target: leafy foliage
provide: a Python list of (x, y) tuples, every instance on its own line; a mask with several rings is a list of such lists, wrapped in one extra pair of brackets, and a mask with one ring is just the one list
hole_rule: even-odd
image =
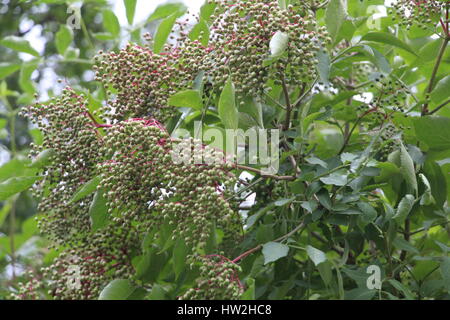
[[(136, 1), (124, 1), (128, 26), (121, 26), (114, 12), (102, 1), (86, 1), (82, 7), (81, 30), (72, 30), (66, 24), (68, 3), (10, 1), (0, 23), (0, 52), (6, 59), (0, 65), (0, 139), (9, 160), (0, 167), (0, 268), (0, 298), (35, 299), (446, 299), (450, 298), (449, 259), (450, 144), (449, 49), (448, 1), (399, 1), (388, 9), (388, 16), (372, 20), (369, 4), (384, 6), (384, 1), (334, 0), (265, 0), (207, 1), (196, 16), (186, 14), (186, 7), (178, 2), (161, 5), (142, 23), (135, 22)], [(276, 174), (264, 174), (262, 164), (241, 165), (213, 145), (200, 145), (201, 155), (218, 163), (173, 163), (173, 154), (184, 157), (177, 147), (196, 145), (193, 138), (174, 138), (178, 128), (198, 137), (194, 122), (202, 120), (202, 129), (280, 129), (280, 169)], [(44, 28), (45, 49), (34, 48), (18, 23), (25, 18)], [(43, 90), (47, 66), (54, 66), (54, 73), (66, 79), (64, 85), (54, 82), (48, 90)], [(380, 271), (380, 287), (370, 285), (374, 268)], [(95, 80), (86, 80), (85, 71), (95, 71)], [(31, 106), (35, 96), (42, 101)], [(38, 126), (29, 126), (28, 118)]]

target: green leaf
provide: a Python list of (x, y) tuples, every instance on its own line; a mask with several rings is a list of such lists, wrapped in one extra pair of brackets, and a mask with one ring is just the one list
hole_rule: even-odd
[(322, 160), (316, 157), (309, 157), (304, 160), (310, 164), (323, 166), (321, 167), (325, 168), (328, 168), (328, 164)]
[(55, 43), (58, 53), (64, 56), (64, 55), (66, 51), (73, 39), (73, 33), (72, 29), (68, 28), (65, 24), (61, 24), (58, 32), (56, 33), (55, 38)]
[(168, 103), (169, 105), (177, 107), (186, 107), (201, 111), (203, 108), (203, 101), (199, 91), (197, 90), (185, 90), (176, 93), (169, 98)]
[(327, 52), (323, 50), (319, 50), (317, 54), (317, 56), (318, 62), (317, 67), (321, 81), (325, 84), (329, 84), (329, 78), (331, 66), (330, 58)]
[(314, 264), (316, 266), (327, 261), (327, 258), (324, 252), (309, 245), (306, 246), (306, 251), (308, 255), (308, 256)]
[(186, 257), (188, 253), (188, 248), (186, 245), (185, 241), (181, 238), (179, 238), (176, 243), (173, 250), (173, 261), (174, 271), (177, 278), (178, 278), (182, 271), (185, 269), (186, 265)]
[(389, 62), (383, 54), (382, 54), (377, 50), (370, 46), (366, 45), (362, 45), (363, 52), (377, 67), (380, 71), (386, 74), (390, 74), (392, 70), (392, 67), (391, 67)]
[(104, 196), (104, 189), (99, 189), (95, 194), (92, 202), (89, 208), (89, 215), (91, 219), (92, 230), (95, 231), (105, 226), (108, 222), (108, 213), (107, 200)]
[[(0, 210), (0, 227), (2, 226), (4, 222), (12, 207), (12, 200), (11, 200), (4, 203), (2, 208)], [(0, 257), (2, 256), (0, 253)]]
[(155, 283), (155, 284), (152, 285), (152, 288), (150, 293), (146, 298), (146, 299), (151, 300), (167, 300), (167, 293), (161, 285)]
[(34, 56), (38, 57), (40, 56), (38, 52), (30, 45), (29, 41), (26, 40), (22, 38), (15, 36), (7, 36), (0, 41), (0, 45), (2, 45), (13, 50), (30, 54)]
[(376, 291), (374, 290), (370, 290), (366, 288), (360, 287), (362, 288), (356, 288), (351, 290), (345, 291), (345, 295), (344, 296), (345, 300), (371, 300), (376, 293)]
[(332, 205), (330, 197), (328, 191), (325, 189), (321, 189), (317, 194), (317, 196), (321, 205), (326, 208), (326, 209), (331, 210)]
[(400, 149), (400, 162), (401, 164), (400, 171), (404, 178), (407, 184), (407, 188), (413, 193), (417, 196), (418, 189), (418, 185), (414, 166), (413, 161), (410, 156), (403, 144), (401, 144)]
[(446, 117), (434, 116), (428, 116), (426, 117), (413, 118), (413, 122), (416, 135), (419, 141), (425, 143), (430, 149), (437, 150), (446, 150), (450, 149), (450, 119)]
[(407, 194), (400, 202), (397, 209), (396, 213), (393, 218), (400, 224), (402, 224), (406, 219), (410, 213), (415, 203), (415, 200), (413, 195)]
[(320, 179), (324, 184), (329, 185), (343, 186), (347, 184), (347, 174), (343, 174), (338, 172), (334, 172), (328, 176), (321, 178)]
[(423, 194), (420, 199), (420, 205), (425, 205), (425, 206), (433, 204), (436, 202), (433, 196), (431, 191), (431, 187), (430, 183), (424, 174), (420, 173), (419, 176), (421, 179), (425, 187), (424, 193)]
[(51, 163), (51, 159), (54, 154), (54, 150), (52, 149), (46, 149), (41, 152), (38, 155), (32, 162), (28, 167), (31, 168), (40, 169), (46, 166), (50, 163)]
[(194, 26), (189, 34), (189, 39), (193, 41), (198, 39), (203, 46), (207, 46), (209, 41), (210, 33), (209, 27), (205, 20), (201, 19), (200, 20), (195, 26)]
[(390, 279), (389, 282), (390, 284), (398, 290), (402, 292), (407, 300), (415, 300), (413, 295), (409, 288), (408, 288), (400, 282), (394, 279)]
[(443, 78), (438, 82), (436, 84), (431, 94), (431, 100), (437, 104), (440, 103), (449, 98), (450, 86), (450, 75)]
[(88, 195), (96, 191), (97, 187), (102, 179), (98, 176), (97, 176), (92, 179), (86, 183), (78, 190), (77, 191), (69, 202), (69, 203), (73, 203), (78, 201), (82, 199)]
[(0, 79), (3, 79), (7, 77), (15, 72), (20, 69), (20, 65), (18, 64), (14, 64), (3, 62), (1, 63), (0, 64)]
[(0, 201), (3, 201), (16, 194), (24, 191), (28, 189), (36, 182), (43, 177), (31, 176), (26, 176), (24, 177), (16, 177), (10, 178), (4, 182), (0, 183)]
[(33, 95), (34, 94), (36, 90), (33, 81), (31, 80), (31, 76), (32, 74), (38, 66), (38, 61), (37, 59), (26, 62), (22, 65), (19, 76), (19, 84), (22, 90), (27, 93), (31, 95)]
[(118, 19), (114, 13), (110, 9), (109, 11), (108, 9), (103, 11), (103, 27), (115, 38), (119, 36), (120, 32), (120, 24)]
[(129, 25), (133, 25), (133, 21), (134, 19), (136, 6), (137, 0), (124, 0), (124, 3), (126, 11), (127, 20), (129, 24)]
[(444, 285), (447, 291), (447, 293), (450, 293), (450, 257), (443, 257), (443, 259), (441, 263), (440, 264), (440, 270), (442, 277)]
[(13, 177), (24, 176), (30, 176), (34, 174), (35, 170), (26, 170), (25, 163), (25, 161), (14, 158), (0, 167), (0, 182), (8, 179)]
[(361, 217), (362, 220), (367, 223), (371, 222), (375, 220), (377, 216), (377, 212), (373, 206), (368, 203), (360, 201), (357, 205), (360, 210), (361, 210), (363, 214)]
[(399, 238), (397, 237), (393, 242), (394, 246), (398, 249), (407, 251), (418, 255), (420, 254), (419, 250), (412, 245), (407, 241), (401, 238)]
[(147, 20), (147, 22), (150, 22), (156, 20), (165, 18), (171, 15), (176, 14), (177, 16), (181, 16), (185, 12), (187, 8), (186, 7), (183, 3), (170, 3), (162, 5), (161, 5), (156, 8), (156, 9), (150, 16)]
[(346, 1), (342, 0), (331, 0), (328, 5), (326, 11), (325, 16), (325, 20), (328, 31), (332, 39), (336, 40), (338, 34), (344, 21), (345, 21), (347, 15), (346, 8)]
[(156, 53), (160, 53), (164, 47), (165, 44), (171, 32), (175, 22), (178, 17), (178, 13), (174, 13), (168, 17), (163, 20), (159, 25), (155, 34), (154, 39), (153, 51)]
[(383, 32), (369, 32), (360, 39), (363, 41), (369, 41), (387, 44), (390, 45), (400, 48), (409, 52), (415, 55), (417, 54), (405, 43), (393, 35), (389, 33)]
[(274, 205), (280, 207), (292, 202), (295, 198), (284, 198), (286, 199), (282, 199), (275, 201)]
[(241, 295), (240, 300), (255, 300), (255, 280), (252, 278), (248, 278), (246, 282), (246, 286), (247, 288), (245, 292)]
[(224, 87), (220, 96), (219, 104), (218, 109), (219, 116), (223, 124), (226, 129), (238, 129), (238, 112), (236, 107), (235, 96), (235, 90), (234, 85), (231, 80), (231, 78), (229, 78), (226, 83)]
[(143, 293), (146, 293), (140, 288), (135, 287), (133, 283), (129, 280), (125, 279), (115, 279), (108, 284), (102, 291), (98, 299), (101, 300), (141, 300), (143, 297)]
[(264, 243), (262, 250), (262, 251), (264, 258), (264, 265), (277, 260), (286, 256), (287, 256), (289, 250), (289, 246), (276, 242), (269, 242), (265, 244)]
[(283, 54), (287, 47), (289, 38), (287, 34), (283, 32), (279, 31), (277, 31), (272, 37), (269, 44), (271, 55), (272, 58), (281, 56)]

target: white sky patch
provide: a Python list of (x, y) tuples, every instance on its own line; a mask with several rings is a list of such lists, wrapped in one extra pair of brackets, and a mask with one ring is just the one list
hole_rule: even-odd
[[(151, 1), (147, 0), (137, 0), (136, 9), (134, 20), (135, 25), (146, 20), (150, 15), (156, 8), (158, 6), (165, 3), (176, 2), (181, 2), (179, 1), (155, 0)], [(110, 0), (113, 10), (118, 18), (121, 25), (126, 26), (128, 25), (125, 8), (124, 4), (122, 0)], [(205, 0), (182, 0), (182, 2), (188, 7), (191, 12), (199, 12), (200, 7), (205, 3)]]
[(367, 103), (371, 102), (374, 96), (373, 97), (373, 93), (369, 92), (366, 92), (359, 95), (354, 96), (353, 99), (359, 101), (366, 103)]

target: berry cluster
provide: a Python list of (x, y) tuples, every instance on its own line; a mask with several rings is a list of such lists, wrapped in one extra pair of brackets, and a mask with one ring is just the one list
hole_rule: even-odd
[(182, 296), (178, 298), (181, 300), (234, 300), (239, 298), (242, 294), (244, 288), (239, 279), (237, 274), (242, 270), (238, 265), (224, 257), (219, 255), (211, 255), (213, 256), (197, 257), (197, 259), (200, 264), (200, 276), (197, 280), (197, 288), (190, 289)]
[[(166, 224), (173, 226), (173, 238), (182, 238), (191, 251), (190, 260), (200, 250), (204, 248), (213, 226), (224, 229), (224, 240), (236, 241), (241, 225), (236, 205), (230, 201), (236, 180), (230, 172), (234, 165), (219, 159), (218, 151), (201, 145), (202, 154), (206, 162), (198, 165), (195, 161), (179, 163), (174, 162), (175, 142), (159, 122), (150, 118), (132, 118), (112, 124), (99, 124), (88, 110), (86, 99), (67, 87), (60, 98), (47, 105), (30, 106), (25, 112), (41, 128), (45, 138), (43, 146), (35, 146), (32, 156), (44, 149), (53, 149), (53, 162), (42, 171), (45, 178), (41, 184), (36, 186), (35, 194), (42, 200), (39, 209), (42, 213), (39, 228), (55, 242), (55, 248), (61, 246), (70, 248), (61, 252), (50, 267), (43, 270), (44, 278), (48, 280), (49, 295), (56, 299), (95, 299), (107, 283), (116, 278), (131, 278), (134, 273), (131, 258), (143, 250), (140, 245), (148, 232), (154, 232), (156, 241), (161, 225)], [(107, 210), (106, 226), (94, 229), (89, 211), (93, 201), (93, 195), (71, 202), (72, 197), (83, 185), (95, 177), (100, 177), (97, 189), (105, 198)], [(15, 298), (33, 298), (36, 294), (27, 284), (22, 286)], [(70, 285), (74, 280), (74, 268), (78, 270), (77, 285)], [(194, 145), (192, 140), (180, 140), (179, 144)]]
[(44, 138), (42, 146), (32, 146), (31, 156), (35, 156), (41, 151), (45, 149), (53, 150), (50, 164), (45, 169), (44, 174), (45, 178), (34, 188), (34, 196), (40, 199), (38, 210), (47, 213), (40, 217), (38, 224), (41, 230), (45, 232), (50, 239), (60, 244), (78, 240), (78, 236), (89, 230), (89, 217), (87, 213), (91, 201), (85, 201), (74, 203), (70, 202), (75, 192), (95, 175), (95, 167), (100, 158), (99, 150), (100, 146), (99, 134), (89, 115), (87, 99), (70, 88), (65, 88), (61, 96), (47, 105), (37, 104), (23, 111), (23, 115), (27, 116), (40, 127)]
[[(212, 24), (212, 35), (210, 39), (208, 51), (202, 62), (201, 69), (205, 71), (215, 86), (221, 89), (230, 75), (239, 95), (257, 95), (268, 88), (270, 78), (281, 82), (282, 75), (286, 76), (285, 83), (297, 85), (305, 81), (313, 79), (315, 75), (316, 55), (322, 43), (330, 40), (325, 30), (317, 26), (316, 19), (309, 13), (303, 17), (292, 5), (285, 9), (280, 8), (278, 1), (268, 0), (251, 1), (236, 1), (232, 3), (225, 1), (217, 2), (215, 18)], [(281, 32), (289, 38), (286, 53), (274, 63), (266, 63), (270, 56), (270, 43), (272, 38), (277, 32)]]
[(397, 0), (393, 5), (389, 13), (392, 14), (393, 20), (400, 20), (399, 24), (409, 29), (414, 25), (417, 25), (425, 30), (438, 22), (441, 17), (441, 14), (444, 8), (449, 5), (449, 0), (429, 0), (425, 1), (417, 0)]
[(102, 108), (101, 113), (105, 119), (109, 118), (113, 120), (120, 121), (133, 117), (154, 117), (163, 123), (175, 115), (175, 109), (168, 106), (167, 102), (169, 97), (178, 91), (190, 87), (198, 71), (195, 61), (186, 61), (185, 57), (196, 57), (199, 47), (191, 42), (188, 50), (175, 49), (162, 55), (155, 54), (148, 48), (130, 44), (117, 53), (112, 52), (106, 53), (100, 51), (95, 60), (94, 70), (96, 71), (96, 80), (101, 82), (107, 90), (109, 99), (106, 106)]

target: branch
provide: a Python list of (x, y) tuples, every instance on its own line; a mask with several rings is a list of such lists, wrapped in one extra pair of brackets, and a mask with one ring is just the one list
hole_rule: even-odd
[(294, 176), (282, 176), (266, 174), (263, 174), (261, 170), (254, 168), (242, 165), (240, 165), (236, 164), (235, 166), (236, 168), (252, 172), (256, 173), (266, 178), (270, 178), (278, 180), (292, 181), (296, 179), (296, 177)]
[(291, 104), (288, 90), (284, 75), (283, 74), (281, 78), (283, 91), (285, 97), (286, 103), (286, 116), (285, 121), (283, 126), (283, 130), (285, 131), (289, 129), (290, 125), (291, 115), (292, 110), (292, 106)]
[[(297, 232), (304, 228), (307, 225), (303, 222), (294, 229), (285, 235), (280, 237), (280, 238), (274, 240), (271, 242), (280, 242), (288, 238), (293, 235)], [(237, 257), (231, 262), (236, 263), (239, 261), (243, 259), (254, 252), (258, 251), (259, 250), (264, 246), (260, 244), (260, 245), (257, 246), (243, 253)]]
[(426, 114), (431, 115), (437, 112), (448, 104), (450, 103), (450, 99), (449, 99), (431, 111)]
[[(446, 36), (441, 47), (430, 79), (426, 92), (426, 96), (427, 96), (431, 93), (433, 89), (436, 76), (444, 54), (447, 46), (450, 40), (450, 38), (447, 34)], [(423, 105), (422, 112), (421, 111), (422, 116), (427, 115), (428, 113), (428, 107), (429, 103), (428, 102)]]

